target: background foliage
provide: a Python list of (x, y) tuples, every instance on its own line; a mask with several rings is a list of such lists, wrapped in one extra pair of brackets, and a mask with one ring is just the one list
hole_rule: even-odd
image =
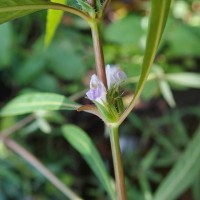
[[(122, 149), (128, 195), (128, 199), (151, 199), (151, 195), (155, 193), (155, 199), (160, 199), (160, 194), (166, 194), (165, 199), (175, 199), (200, 200), (200, 176), (199, 172), (200, 166), (200, 151), (198, 145), (200, 141), (199, 121), (200, 117), (200, 78), (199, 74), (200, 50), (200, 5), (198, 1), (189, 0), (187, 1), (174, 1), (171, 14), (148, 82), (145, 87), (140, 101), (135, 108), (135, 112), (130, 115), (121, 128), (121, 136), (120, 140)], [(77, 100), (81, 103), (89, 103), (84, 97), (84, 92), (87, 87), (90, 76), (94, 71), (94, 60), (91, 37), (89, 27), (79, 18), (68, 15), (64, 16), (53, 40), (48, 49), (44, 48), (44, 40), (46, 12), (39, 12), (0, 26), (0, 75), (1, 95), (0, 102), (1, 106), (18, 94), (24, 94), (30, 92), (50, 92), (59, 93)], [(100, 153), (109, 174), (113, 173), (110, 148), (103, 125), (100, 120), (88, 114), (62, 111), (63, 112), (35, 112), (32, 122), (15, 133), (12, 137), (35, 155), (68, 186), (70, 186), (86, 199), (104, 199), (104, 190), (84, 160), (84, 156), (80, 156), (72, 146), (64, 138), (60, 127), (63, 123), (68, 124), (75, 123), (89, 134)], [(149, 10), (149, 1), (143, 1), (113, 1), (105, 17), (105, 21), (102, 27), (106, 63), (117, 64), (125, 70), (130, 78), (126, 88), (134, 88), (140, 72), (147, 28), (147, 18)], [(0, 142), (0, 199), (65, 199), (65, 197), (31, 166), (26, 164), (23, 159), (14, 154)], [(25, 116), (1, 118), (0, 130), (11, 126)], [(130, 98), (131, 92), (129, 90), (123, 95), (126, 103)], [(177, 182), (173, 183), (176, 177)]]

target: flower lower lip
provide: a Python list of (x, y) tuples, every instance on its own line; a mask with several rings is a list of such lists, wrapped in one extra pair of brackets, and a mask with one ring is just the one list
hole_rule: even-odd
[(96, 74), (92, 75), (90, 83), (90, 89), (86, 94), (88, 98), (92, 101), (96, 101), (102, 104), (103, 101), (106, 101), (106, 89), (103, 84), (101, 80), (99, 80), (97, 76), (95, 75)]

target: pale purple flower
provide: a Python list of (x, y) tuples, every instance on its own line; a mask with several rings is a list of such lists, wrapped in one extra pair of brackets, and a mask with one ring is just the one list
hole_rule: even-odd
[[(98, 75), (93, 74), (90, 81), (90, 89), (86, 94), (88, 98), (92, 101), (95, 101), (103, 105), (104, 105), (105, 102), (107, 102), (107, 97), (106, 99), (107, 92), (105, 87), (103, 83), (97, 76)], [(106, 74), (108, 87), (108, 91), (112, 86), (118, 86), (123, 80), (127, 79), (127, 77), (125, 73), (116, 66), (115, 65), (111, 67), (112, 66), (108, 65), (106, 67)]]
[(122, 81), (127, 79), (127, 77), (125, 73), (121, 70), (120, 69), (119, 67), (115, 66), (115, 65), (111, 67), (112, 66), (108, 65), (106, 67), (106, 72), (107, 80), (108, 88), (109, 90), (112, 86), (117, 85), (119, 85)]
[(99, 79), (95, 74), (93, 75), (92, 76), (90, 82), (90, 89), (86, 94), (88, 98), (92, 101), (95, 101), (103, 105), (104, 105), (104, 102), (106, 102), (106, 93), (107, 95), (106, 89), (104, 85), (100, 79), (99, 81)]

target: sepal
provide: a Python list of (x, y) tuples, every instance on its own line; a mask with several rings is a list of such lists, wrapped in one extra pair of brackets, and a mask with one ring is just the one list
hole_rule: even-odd
[(119, 116), (119, 115), (115, 107), (115, 106), (107, 104), (109, 103), (104, 102), (104, 105), (101, 104), (95, 101), (94, 102), (98, 109), (100, 113), (102, 119), (107, 122), (112, 123), (116, 122), (118, 120)]
[(94, 18), (96, 14), (95, 9), (85, 0), (76, 0), (77, 2), (80, 6), (82, 10), (83, 11), (87, 13), (92, 17)]

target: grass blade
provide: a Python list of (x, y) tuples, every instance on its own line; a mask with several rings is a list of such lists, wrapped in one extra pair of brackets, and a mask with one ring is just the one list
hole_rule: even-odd
[(184, 153), (183, 154), (172, 169), (167, 176), (163, 181), (157, 190), (153, 199), (154, 200), (173, 200), (178, 198), (180, 194), (186, 190), (195, 180), (200, 171), (200, 150), (199, 146), (200, 142), (200, 126), (193, 138), (188, 145)]

